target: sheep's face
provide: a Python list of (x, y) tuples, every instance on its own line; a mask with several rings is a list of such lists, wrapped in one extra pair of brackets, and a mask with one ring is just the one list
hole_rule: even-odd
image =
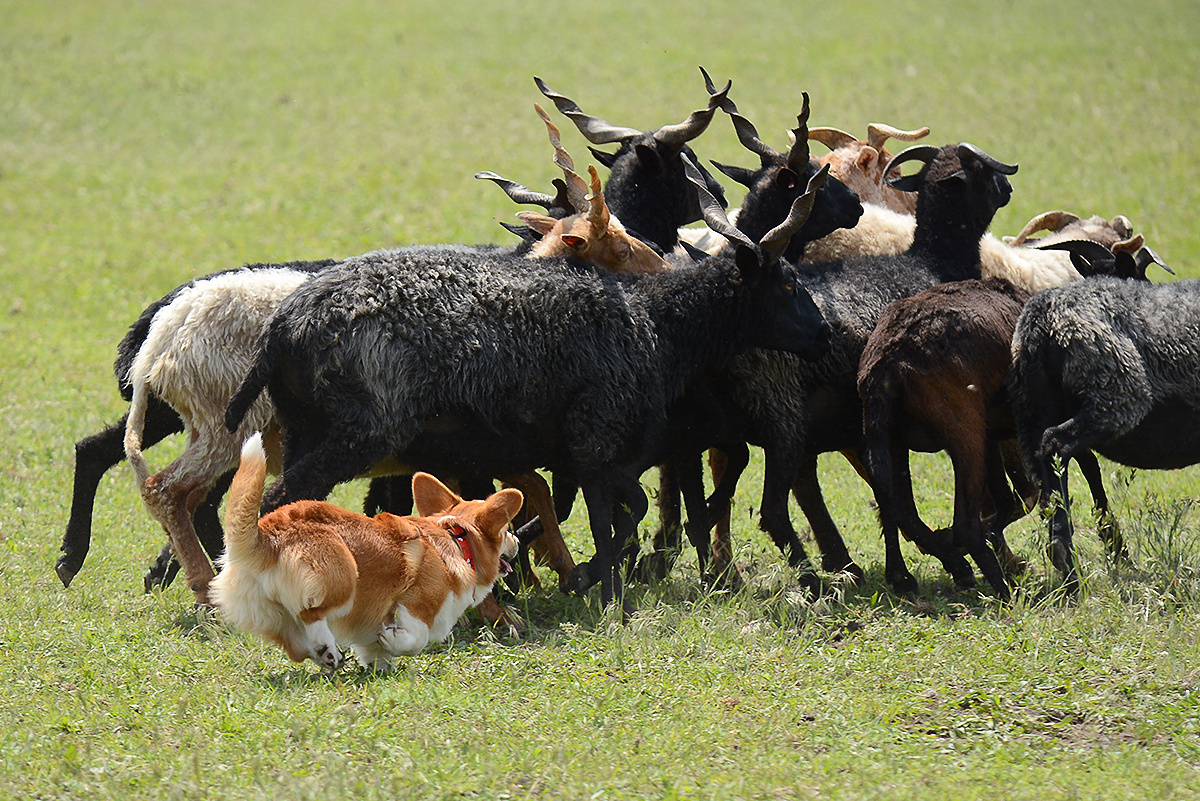
[(742, 245), (736, 252), (736, 261), (749, 289), (749, 302), (761, 304), (760, 318), (768, 322), (757, 330), (753, 347), (791, 352), (807, 359), (818, 359), (828, 354), (831, 330), (811, 296), (798, 279), (795, 268), (785, 262), (776, 260), (765, 265), (760, 262), (760, 253)]
[[(786, 217), (792, 204), (805, 190), (808, 181), (822, 166), (815, 160), (809, 160), (806, 175), (800, 175), (781, 158), (753, 173), (740, 168), (717, 164), (718, 168), (734, 179), (744, 183), (750, 188), (738, 217), (738, 226), (749, 237), (756, 240)], [(858, 196), (849, 188), (831, 175), (819, 189), (808, 219), (789, 245), (784, 257), (789, 260), (798, 260), (802, 254), (804, 244), (821, 238), (840, 228), (854, 228), (863, 212)]]
[(972, 235), (981, 236), (986, 230), (996, 211), (1006, 205), (1012, 197), (1013, 188), (1006, 175), (1016, 172), (1017, 166), (1002, 164), (971, 144), (945, 145), (919, 174), (903, 179), (906, 186), (919, 185), (918, 218), (923, 218), (922, 208), (935, 208), (946, 214), (951, 210), (970, 229), (978, 228), (978, 233), (971, 231)]

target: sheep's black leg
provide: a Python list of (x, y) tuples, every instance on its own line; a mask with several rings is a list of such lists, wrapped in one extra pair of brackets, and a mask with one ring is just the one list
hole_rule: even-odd
[(1068, 459), (1062, 459), (1057, 472), (1051, 465), (1047, 465), (1049, 493), (1044, 492), (1049, 507), (1049, 542), (1048, 547), (1051, 561), (1064, 577), (1064, 586), (1070, 593), (1078, 590), (1079, 580), (1073, 557), (1073, 534), (1070, 516), (1070, 503), (1068, 487)]
[(412, 513), (413, 507), (411, 476), (384, 476), (371, 479), (364, 501), (364, 514), (371, 516), (384, 512), (399, 515), (407, 515)]
[(730, 521), (733, 496), (736, 490), (738, 480), (749, 462), (749, 449), (745, 442), (724, 442), (719, 449), (710, 449), (708, 453), (709, 466), (714, 485), (713, 493), (706, 501), (708, 509), (708, 525), (712, 528), (711, 573), (714, 584), (735, 590), (744, 584), (733, 562)]
[[(749, 449), (745, 442), (722, 444), (719, 452), (724, 455), (724, 464), (719, 476), (713, 471), (715, 485), (712, 493), (707, 500), (710, 521), (722, 516), (729, 514), (733, 496), (736, 492), (737, 482), (749, 463)], [(710, 463), (712, 458), (710, 450)]]
[[(981, 521), (982, 501), (985, 490), (988, 445), (982, 419), (978, 419), (977, 426), (969, 427), (973, 435), (953, 442), (949, 452), (955, 472), (955, 502), (953, 526), (955, 544), (964, 546), (1001, 599), (1010, 598), (1010, 589), (995, 552), (989, 546), (983, 534)], [(997, 451), (995, 462), (999, 464), (999, 455)]]
[(919, 516), (913, 493), (908, 448), (896, 447), (893, 451), (892, 476), (891, 485), (894, 493), (891, 498), (890, 513), (898, 527), (909, 537), (919, 550), (938, 559), (954, 581), (956, 586), (962, 588), (975, 586), (975, 573), (951, 538), (941, 536), (930, 529)]
[(911, 485), (899, 480), (904, 477), (896, 474), (906, 472), (908, 450), (902, 450), (903, 465), (897, 466), (893, 457), (896, 453), (894, 438), (886, 426), (877, 426), (868, 430), (863, 456), (872, 478), (870, 483), (874, 491), (885, 548), (885, 579), (897, 594), (917, 594), (919, 587), (917, 581), (907, 568), (899, 542), (896, 502)]
[(1109, 502), (1103, 484), (1101, 471), (1097, 458), (1091, 450), (1081, 450), (1074, 456), (1088, 484), (1097, 516), (1097, 531), (1109, 554), (1118, 561), (1127, 564), (1132, 560), (1123, 540), (1118, 521), (1109, 509)]
[(1011, 550), (1004, 535), (1004, 528), (1024, 514), (1025, 508), (1024, 504), (1009, 486), (1007, 478), (1009, 474), (1006, 460), (999, 445), (989, 442), (986, 457), (986, 471), (988, 493), (992, 500), (995, 511), (986, 535), (1006, 575), (1010, 577), (1020, 575), (1027, 567), (1027, 562)]
[(796, 474), (790, 459), (782, 458), (775, 448), (765, 448), (765, 471), (762, 494), (760, 527), (769, 534), (790, 565), (800, 571), (799, 582), (815, 596), (824, 592), (821, 583), (791, 522), (788, 510), (788, 492), (792, 477)]
[(344, 432), (331, 432), (318, 443), (312, 446), (296, 437), (294, 447), (285, 446), (285, 463), (283, 473), (278, 480), (265, 491), (260, 513), (265, 514), (288, 503), (303, 499), (324, 500), (337, 484), (362, 474), (388, 455), (387, 450), (371, 439)]
[(637, 533), (637, 525), (644, 517), (648, 509), (648, 502), (638, 480), (624, 476), (619, 476), (614, 479), (613, 533), (614, 541), (614, 552), (626, 562), (628, 575), (632, 575), (636, 568), (639, 549)]
[[(96, 494), (100, 480), (107, 470), (124, 460), (124, 435), (128, 413), (98, 433), (78, 441), (75, 446), (76, 459), (71, 510), (66, 530), (60, 549), (62, 553), (55, 565), (56, 573), (65, 587), (69, 585), (82, 566), (90, 547), (92, 517)], [(183, 422), (170, 406), (152, 396), (147, 405), (143, 438), (143, 448), (148, 448), (170, 435), (183, 430)]]
[(573, 591), (581, 595), (598, 582), (601, 587), (601, 598), (603, 606), (607, 607), (615, 598), (617, 565), (616, 541), (613, 532), (613, 494), (597, 482), (585, 482), (583, 489), (595, 551), (592, 560), (578, 565), (571, 581)]
[(552, 494), (556, 515), (559, 523), (566, 522), (572, 510), (574, 502), (579, 490), (578, 484), (571, 478), (567, 477), (561, 470), (552, 474)]
[(709, 538), (712, 525), (704, 484), (702, 466), (700, 459), (691, 459), (688, 463), (688, 471), (679, 478), (687, 515), (685, 530), (689, 541), (696, 551), (700, 577), (706, 577), (709, 564)]
[(817, 456), (813, 453), (803, 461), (792, 486), (792, 492), (809, 524), (822, 556), (822, 566), (827, 572), (849, 574), (857, 581), (864, 577), (864, 572), (852, 559), (824, 501), (817, 474)]
[(658, 580), (663, 579), (670, 568), (668, 553), (677, 553), (681, 547), (682, 517), (681, 497), (678, 473), (688, 468), (682, 463), (688, 460), (686, 456), (659, 466), (659, 491), (657, 502), (660, 522), (653, 539), (653, 553), (646, 556), (646, 567), (651, 578)]

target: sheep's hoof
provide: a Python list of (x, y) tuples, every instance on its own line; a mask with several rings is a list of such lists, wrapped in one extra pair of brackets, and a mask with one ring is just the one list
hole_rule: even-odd
[(147, 570), (143, 578), (144, 592), (148, 594), (156, 590), (165, 590), (171, 583), (177, 574), (180, 566), (174, 558), (169, 545), (161, 551), (159, 555)]
[(591, 562), (585, 562), (576, 566), (567, 576), (564, 582), (560, 582), (560, 586), (568, 593), (581, 597), (587, 594), (588, 590), (599, 582), (599, 577), (594, 575)]
[[(1069, 540), (1059, 537), (1051, 538), (1048, 548), (1048, 555), (1055, 568), (1066, 577), (1075, 576), (1075, 568)], [(1077, 575), (1075, 579), (1077, 585)]]
[(646, 553), (638, 559), (636, 573), (640, 581), (649, 584), (662, 582), (668, 575), (678, 555), (678, 552), (663, 550)]
[(810, 600), (817, 600), (824, 594), (825, 588), (818, 574), (810, 568), (802, 571), (798, 578), (798, 583)]
[(863, 569), (859, 566), (847, 555), (839, 557), (832, 557), (825, 555), (822, 559), (822, 569), (827, 573), (848, 575), (854, 584), (861, 582), (866, 577)]
[(907, 570), (902, 573), (896, 574), (888, 574), (887, 579), (888, 583), (896, 594), (901, 595), (910, 596), (919, 594), (919, 585), (916, 579)]
[(730, 592), (737, 592), (745, 586), (745, 581), (733, 563), (729, 563), (720, 568), (711, 567), (702, 578), (703, 582), (711, 589)]
[(988, 543), (998, 562), (1005, 577), (1011, 579), (1021, 575), (1027, 570), (1028, 564), (1027, 560), (1013, 552), (1001, 532), (992, 532), (987, 537)]
[(80, 560), (76, 559), (73, 554), (65, 553), (56, 560), (55, 567), (55, 571), (64, 588), (68, 588), (81, 567), (81, 564), (77, 564)]
[(1097, 531), (1101, 540), (1105, 545), (1107, 551), (1117, 564), (1128, 566), (1132, 564), (1131, 557), (1124, 543), (1118, 520), (1110, 514), (1103, 514), (1098, 522)]
[(961, 591), (970, 590), (975, 588), (977, 584), (976, 577), (973, 570), (969, 570), (956, 574), (952, 573), (952, 577), (954, 584), (956, 590)]

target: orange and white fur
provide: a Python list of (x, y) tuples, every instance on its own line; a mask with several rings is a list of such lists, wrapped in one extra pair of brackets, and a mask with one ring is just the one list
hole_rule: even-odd
[(247, 439), (228, 499), (226, 515), (226, 549), (212, 586), (214, 603), (234, 626), (277, 642), (295, 662), (308, 658), (331, 673), (344, 662), (339, 645), (351, 647), (362, 664), (377, 670), (389, 670), (394, 656), (418, 654), (429, 642), (444, 641), (460, 615), (482, 602), (518, 550), (518, 542), (507, 526), (522, 504), (521, 492), (505, 488), (484, 501), (465, 501), (428, 473), (413, 476), (414, 503), (419, 516), (399, 516), (383, 513), (371, 518), (322, 501), (298, 501), (258, 518), (267, 464), (259, 434)]

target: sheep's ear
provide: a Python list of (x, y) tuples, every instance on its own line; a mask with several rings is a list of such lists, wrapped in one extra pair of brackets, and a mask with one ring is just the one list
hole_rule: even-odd
[(753, 186), (755, 172), (749, 169), (712, 161), (711, 163), (721, 172), (738, 183), (749, 188)]
[(413, 475), (412, 484), (412, 491), (415, 509), (419, 516), (427, 517), (447, 513), (458, 504), (462, 502), (462, 498), (447, 487), (435, 477), (427, 473), (419, 472)]
[(524, 241), (532, 244), (540, 241), (541, 237), (538, 233), (532, 230), (528, 226), (522, 225), (514, 225), (501, 221), (499, 224), (509, 232), (514, 234)]
[(1145, 268), (1152, 264), (1157, 264), (1164, 270), (1172, 275), (1176, 275), (1176, 272), (1166, 264), (1154, 250), (1147, 246), (1142, 246), (1134, 256), (1136, 261), (1143, 273), (1143, 278)]
[(617, 157), (617, 153), (609, 153), (589, 146), (589, 149), (595, 158), (606, 168), (611, 169)]
[(922, 187), (924, 176), (924, 170), (913, 175), (890, 179), (888, 181), (888, 185), (894, 189), (906, 192), (917, 192)]
[(799, 177), (795, 171), (788, 167), (783, 167), (775, 174), (775, 183), (782, 189), (789, 192), (795, 189), (799, 182)]
[(879, 153), (873, 148), (869, 146), (864, 146), (860, 151), (856, 159), (856, 163), (859, 169), (865, 173), (869, 173), (875, 163), (879, 158)]
[(637, 144), (634, 148), (635, 153), (639, 161), (645, 168), (654, 172), (661, 171), (663, 164), (662, 158), (656, 149), (644, 144)]
[(515, 215), (528, 227), (544, 237), (557, 225), (558, 221), (550, 217), (533, 212), (523, 211)]
[(572, 234), (566, 234), (561, 237), (561, 241), (577, 254), (583, 255), (588, 249), (589, 241), (584, 237)]
[(1109, 248), (1090, 240), (1065, 240), (1038, 247), (1042, 250), (1057, 250), (1067, 252), (1074, 267), (1084, 277), (1095, 275), (1115, 275), (1119, 274), (1116, 267), (1115, 255)]
[(756, 284), (766, 272), (764, 265), (765, 258), (760, 248), (738, 243), (735, 250), (735, 263), (744, 282), (748, 285), (752, 286)]

